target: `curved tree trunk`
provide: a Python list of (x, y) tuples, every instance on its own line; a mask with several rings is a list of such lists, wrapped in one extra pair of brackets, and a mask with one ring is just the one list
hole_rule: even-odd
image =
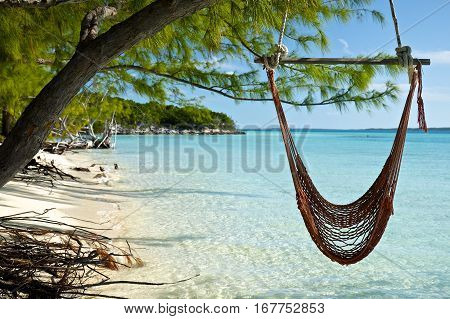
[(115, 25), (108, 31), (95, 39), (80, 42), (74, 55), (66, 65), (42, 90), (33, 100), (25, 110), (8, 136), (0, 147), (0, 187), (7, 183), (21, 168), (33, 158), (47, 137), (53, 124), (70, 101), (79, 91), (84, 84), (99, 70), (114, 58), (140, 41), (155, 34), (167, 25), (180, 18), (190, 15), (199, 10), (213, 4), (216, 0), (157, 0), (122, 22)]

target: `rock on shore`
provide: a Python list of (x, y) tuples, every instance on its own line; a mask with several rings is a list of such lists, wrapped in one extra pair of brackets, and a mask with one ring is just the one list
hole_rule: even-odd
[[(147, 127), (125, 128), (117, 125), (117, 135), (143, 135), (147, 134), (152, 135), (242, 135), (246, 133), (243, 131), (232, 129), (220, 129), (216, 128), (212, 129), (210, 128), (192, 129), (188, 129), (160, 127), (153, 126)], [(113, 133), (116, 131), (113, 129)]]

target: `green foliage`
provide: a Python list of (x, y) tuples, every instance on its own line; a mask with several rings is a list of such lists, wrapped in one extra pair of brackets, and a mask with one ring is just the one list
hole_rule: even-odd
[[(0, 105), (7, 105), (9, 111), (17, 118), (32, 99), (61, 67), (66, 63), (73, 53), (80, 27), (80, 22), (89, 7), (88, 4), (80, 4), (69, 8), (51, 8), (47, 10), (37, 9), (5, 8), (0, 8)], [(46, 63), (37, 63), (39, 58)]]
[[(217, 5), (168, 26), (154, 38), (146, 40), (112, 63), (104, 70), (103, 79), (125, 79), (132, 86), (136, 93), (159, 103), (164, 103), (168, 100), (175, 104), (181, 104), (187, 91), (179, 89), (188, 86), (212, 91), (237, 100), (270, 100), (265, 77), (261, 77), (261, 66), (253, 63), (254, 56), (268, 54), (277, 40), (278, 32), (286, 6), (286, 1), (259, 0), (247, 1), (238, 1), (222, 1)], [(386, 107), (388, 101), (396, 98), (397, 90), (389, 81), (384, 90), (370, 90), (369, 85), (377, 74), (395, 76), (400, 70), (396, 67), (364, 66), (318, 66), (310, 65), (299, 67), (284, 66), (280, 68), (279, 86), (282, 98), (293, 105), (311, 108), (315, 105), (335, 104), (338, 109), (345, 110), (352, 104), (359, 110), (375, 107)], [(304, 57), (312, 48), (319, 48), (323, 51), (328, 50), (328, 40), (322, 28), (327, 21), (332, 19), (345, 22), (352, 18), (362, 19), (366, 16), (370, 16), (376, 21), (382, 23), (383, 19), (381, 13), (364, 8), (373, 1), (367, 0), (329, 1), (290, 1), (288, 26), (286, 32), (286, 44), (298, 51), (294, 53)], [(119, 83), (116, 90), (120, 91), (123, 87)], [(167, 92), (178, 92), (169, 96)]]
[(206, 108), (195, 106), (189, 106), (179, 107), (171, 105), (160, 105), (151, 103), (141, 104), (132, 101), (122, 100), (125, 105), (124, 113), (120, 114), (117, 119), (117, 122), (124, 127), (134, 127), (142, 125), (146, 126), (153, 125), (159, 127), (193, 128), (200, 128), (204, 127), (211, 128), (235, 129), (235, 124), (226, 114), (222, 113), (214, 112)]
[[(270, 99), (261, 66), (253, 63), (254, 56), (266, 54), (271, 51), (278, 38), (279, 30), (286, 7), (286, 0), (222, 0), (216, 5), (184, 18), (166, 27), (154, 37), (142, 41), (113, 61), (95, 76), (72, 102), (62, 117), (72, 119), (67, 122), (75, 128), (84, 126), (87, 120), (96, 123), (97, 118), (106, 118), (115, 113), (117, 117), (128, 115), (127, 103), (116, 101), (110, 105), (111, 98), (131, 90), (147, 99), (152, 107), (144, 108), (153, 121), (163, 121), (164, 117), (158, 118), (157, 113), (173, 114), (164, 121), (179, 121), (178, 115), (196, 123), (210, 122), (215, 117), (203, 109), (200, 99), (190, 100), (189, 88), (196, 88), (195, 94), (207, 89), (238, 101)], [(0, 8), (0, 103), (7, 104), (10, 110), (16, 117), (52, 76), (62, 68), (75, 51), (78, 40), (81, 20), (88, 11), (105, 3), (102, 1), (91, 0), (84, 2), (57, 6), (45, 10), (37, 9)], [(278, 81), (281, 97), (292, 105), (311, 107), (315, 105), (335, 104), (339, 110), (345, 110), (352, 104), (359, 110), (386, 106), (389, 100), (395, 99), (398, 90), (389, 81), (382, 90), (370, 89), (370, 84), (378, 73), (393, 76), (399, 72), (399, 68), (374, 66), (328, 66), (306, 65), (280, 67)], [(313, 48), (328, 51), (328, 39), (323, 30), (324, 24), (333, 19), (344, 23), (353, 18), (360, 19), (371, 17), (376, 23), (383, 23), (383, 16), (369, 7), (373, 0), (297, 0), (290, 2), (285, 41), (294, 55), (306, 56)], [(153, 1), (147, 0), (127, 1), (109, 1), (109, 5), (119, 8), (117, 16), (102, 23), (102, 33)], [(174, 105), (166, 110), (157, 109), (163, 105)], [(177, 108), (188, 104), (193, 106)]]
[(85, 93), (75, 98), (65, 111), (63, 117), (66, 121), (67, 130), (63, 136), (66, 137), (67, 133), (77, 134), (82, 128), (92, 125), (93, 133), (99, 133), (103, 131), (105, 122), (110, 121), (114, 117), (116, 122), (123, 127), (128, 128), (135, 128), (140, 126), (175, 127), (182, 129), (187, 128), (208, 128), (235, 129), (235, 124), (232, 119), (223, 113), (214, 112), (206, 108), (193, 105), (189, 105), (182, 107), (171, 105), (163, 105), (155, 102), (141, 103), (117, 97), (109, 97), (105, 95)]

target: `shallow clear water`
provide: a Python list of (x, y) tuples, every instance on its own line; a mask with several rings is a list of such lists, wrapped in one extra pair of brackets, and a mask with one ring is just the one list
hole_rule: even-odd
[[(139, 254), (147, 263), (145, 267), (122, 272), (118, 275), (125, 280), (172, 281), (199, 274), (197, 278), (184, 283), (156, 288), (138, 287), (115, 288), (114, 293), (143, 298), (417, 298), (448, 298), (450, 294), (450, 131), (428, 133), (409, 132), (395, 202), (395, 215), (391, 218), (384, 236), (374, 252), (358, 264), (344, 267), (332, 262), (321, 254), (312, 242), (296, 207), (294, 191), (279, 131), (248, 132), (243, 136), (119, 136), (117, 150), (93, 151), (96, 157), (110, 163), (117, 162), (121, 168), (122, 179), (116, 186), (128, 200), (127, 211), (123, 212), (123, 237), (139, 248)], [(363, 194), (379, 173), (389, 153), (394, 135), (392, 131), (310, 131), (305, 134), (295, 131), (295, 138), (319, 191), (329, 200), (339, 203), (350, 202)]]

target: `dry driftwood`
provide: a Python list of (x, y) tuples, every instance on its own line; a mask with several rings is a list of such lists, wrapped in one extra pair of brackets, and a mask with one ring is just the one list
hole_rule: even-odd
[(77, 171), (82, 172), (90, 172), (89, 168), (83, 167), (75, 167), (71, 169)]
[(111, 243), (110, 238), (94, 233), (100, 229), (78, 226), (52, 220), (45, 216), (49, 209), (43, 213), (29, 212), (0, 217), (0, 298), (77, 298), (86, 296), (91, 297), (116, 297), (88, 292), (90, 288), (116, 284), (128, 284), (158, 286), (172, 283), (160, 283), (125, 281), (111, 281), (105, 272), (109, 270), (117, 270), (122, 267), (130, 267), (134, 265), (142, 265), (142, 261), (134, 255), (129, 245), (126, 250)]
[(88, 141), (80, 140), (74, 140), (76, 141), (68, 142), (45, 142), (43, 145), (42, 150), (48, 153), (62, 155), (65, 151), (69, 150), (73, 150), (88, 149), (93, 147)]
[(66, 143), (65, 143), (46, 142), (43, 145), (42, 150), (49, 153), (54, 154), (62, 155), (68, 148), (68, 144)]
[(15, 180), (23, 181), (27, 183), (39, 183), (48, 184), (54, 188), (54, 182), (60, 180), (67, 180), (76, 181), (77, 177), (74, 176), (63, 171), (54, 164), (54, 161), (49, 162), (43, 161), (38, 155), (37, 160), (33, 159), (23, 168), (21, 172), (15, 176)]

